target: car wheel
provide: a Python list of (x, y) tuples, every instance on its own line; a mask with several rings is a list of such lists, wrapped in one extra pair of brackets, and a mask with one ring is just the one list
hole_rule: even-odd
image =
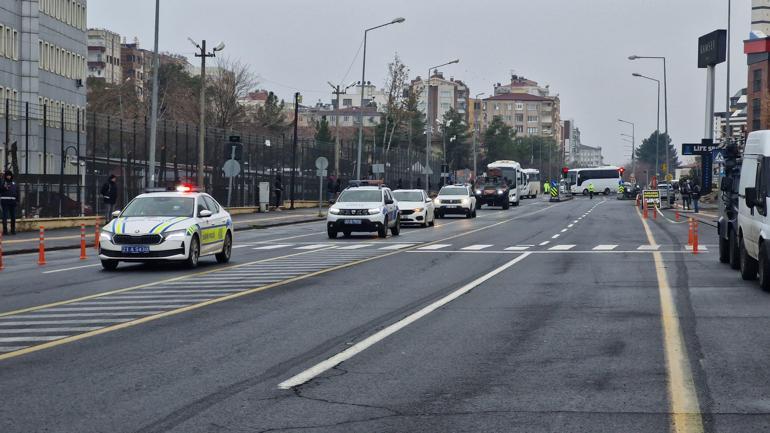
[(101, 260), (101, 264), (104, 270), (109, 271), (113, 271), (117, 269), (119, 262), (116, 260), (112, 260), (109, 259), (105, 260)]
[(394, 236), (399, 236), (400, 232), (400, 218), (397, 218), (393, 227), (391, 227), (391, 234)]
[(502, 209), (504, 210), (508, 210), (510, 207), (510, 203), (506, 200), (504, 200), (502, 205)]
[(198, 237), (194, 236), (191, 240), (189, 250), (188, 257), (185, 261), (185, 266), (191, 269), (197, 267), (199, 261), (200, 255), (200, 242)]
[(466, 213), (466, 218), (468, 219), (472, 218), (472, 210), (470, 209), (468, 209)]
[(610, 191), (611, 192), (609, 188), (605, 188), (604, 193), (605, 197), (606, 196), (610, 195)]
[(232, 249), (232, 236), (230, 232), (228, 232), (225, 237), (222, 250), (221, 252), (215, 255), (215, 257), (218, 263), (226, 263), (230, 261)]
[(433, 219), (431, 219), (429, 223), (430, 228), (431, 227), (434, 227), (435, 225), (435, 218)]
[(476, 210), (477, 209), (481, 209), (482, 205), (482, 203), (478, 201), (477, 201), (475, 205)]
[(336, 239), (338, 235), (338, 231), (330, 227), (328, 228), (327, 229), (327, 234), (329, 239)]
[(732, 269), (737, 270), (740, 268), (739, 251), (738, 244), (736, 240), (736, 235), (734, 230), (728, 230), (729, 255), (729, 264)]
[(743, 238), (741, 238), (739, 242), (740, 258), (740, 270), (741, 276), (743, 280), (752, 280), (756, 279), (758, 270), (758, 265), (756, 260), (749, 256), (744, 243)]
[(381, 238), (387, 238), (388, 224), (387, 218), (378, 230), (378, 237)]
[(729, 255), (729, 239), (724, 239), (721, 235), (717, 235), (719, 236), (718, 244), (719, 242), (719, 261), (722, 263), (729, 263), (730, 258)]
[(760, 288), (766, 291), (770, 290), (770, 261), (768, 257), (767, 246), (765, 243), (760, 245), (759, 253), (758, 268), (758, 276)]
[(584, 196), (588, 196), (588, 192), (589, 193), (587, 189), (585, 189), (582, 191), (582, 195)]

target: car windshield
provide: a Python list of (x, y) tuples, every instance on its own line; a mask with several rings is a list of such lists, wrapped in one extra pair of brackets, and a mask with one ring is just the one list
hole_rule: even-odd
[(416, 191), (397, 191), (393, 193), (394, 198), (399, 201), (412, 202), (418, 202), (423, 200), (422, 192)]
[(439, 195), (468, 195), (467, 191), (465, 188), (459, 187), (445, 187), (440, 190)]
[(347, 190), (342, 192), (337, 201), (342, 203), (361, 202), (372, 202), (377, 203), (381, 202), (382, 198), (382, 194), (380, 190)]
[(130, 202), (120, 215), (123, 217), (156, 217), (160, 216), (167, 217), (192, 217), (194, 208), (194, 198), (190, 197), (140, 197)]

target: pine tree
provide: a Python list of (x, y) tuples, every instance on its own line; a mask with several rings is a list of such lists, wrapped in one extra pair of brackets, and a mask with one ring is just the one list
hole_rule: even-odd
[(316, 129), (315, 138), (316, 142), (325, 143), (331, 143), (333, 140), (333, 138), (329, 128), (329, 124), (326, 116), (322, 116), (320, 121), (316, 123)]
[[(676, 149), (672, 144), (669, 136), (665, 133), (659, 133), (659, 131), (655, 131), (647, 138), (643, 139), (642, 143), (636, 150), (636, 158), (638, 162), (654, 167), (657, 161), (658, 165), (658, 172), (663, 173), (662, 166), (666, 161), (666, 146), (668, 146), (669, 158), (669, 164), (668, 171), (672, 173), (675, 168), (680, 168), (680, 163)], [(658, 149), (656, 162), (656, 139)]]
[(514, 138), (515, 134), (514, 130), (503, 122), (499, 116), (494, 116), (487, 128), (484, 134), (484, 144), (486, 148), (486, 158), (488, 162), (504, 159), (510, 159), (514, 151)]

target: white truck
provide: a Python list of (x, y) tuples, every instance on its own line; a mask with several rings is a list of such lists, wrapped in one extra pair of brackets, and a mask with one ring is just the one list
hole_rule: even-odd
[(770, 219), (768, 215), (768, 196), (770, 196), (770, 130), (750, 132), (745, 146), (738, 190), (738, 239), (739, 261), (741, 277), (745, 280), (752, 280), (758, 277), (760, 286), (766, 290), (770, 290)]

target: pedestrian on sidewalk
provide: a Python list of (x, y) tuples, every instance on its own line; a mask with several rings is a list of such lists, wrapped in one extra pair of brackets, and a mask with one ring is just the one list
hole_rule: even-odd
[(336, 201), (340, 194), (342, 190), (342, 182), (340, 177), (337, 177), (335, 184), (334, 195), (334, 200)]
[(692, 192), (689, 180), (685, 180), (680, 187), (680, 192), (682, 199), (682, 204), (683, 210), (688, 210), (691, 206), (691, 194)]
[(403, 189), (403, 183), (401, 178), (399, 178), (397, 182), (396, 189)]
[(279, 211), (282, 204), (282, 195), (283, 187), (280, 173), (276, 177), (274, 184), (275, 204), (275, 209)]
[(105, 224), (111, 221), (117, 199), (118, 190), (116, 182), (117, 180), (117, 175), (112, 174), (102, 187), (101, 192), (105, 207)]
[(331, 203), (333, 201), (335, 192), (334, 193), (335, 185), (334, 176), (328, 176), (327, 179), (326, 190), (327, 198), (327, 202)]
[(694, 213), (699, 213), (699, 202), (701, 194), (701, 190), (700, 186), (696, 183), (695, 183), (692, 188), (691, 196), (693, 204)]
[[(13, 174), (11, 171), (7, 171), (4, 175), (3, 181), (0, 185), (0, 202), (2, 210), (2, 221), (3, 235), (16, 235), (16, 208), (18, 200), (18, 189), (16, 184), (13, 179)], [(7, 226), (7, 225), (9, 218), (11, 224), (10, 233)]]

